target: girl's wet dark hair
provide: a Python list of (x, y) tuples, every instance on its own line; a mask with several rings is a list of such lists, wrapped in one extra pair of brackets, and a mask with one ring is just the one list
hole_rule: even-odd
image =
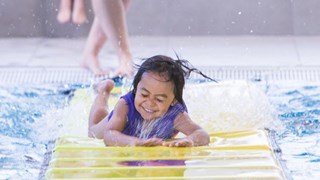
[(142, 75), (146, 72), (151, 72), (159, 74), (161, 76), (165, 77), (166, 81), (171, 82), (174, 86), (174, 95), (176, 100), (181, 103), (184, 104), (183, 99), (183, 90), (185, 83), (185, 79), (189, 78), (191, 72), (195, 72), (212, 81), (216, 81), (205, 75), (199, 70), (193, 67), (187, 60), (183, 60), (179, 59), (175, 60), (169, 57), (162, 55), (157, 55), (152, 57), (144, 59), (143, 58), (144, 62), (140, 65), (136, 65), (138, 69), (133, 81), (133, 89), (134, 95), (136, 94), (137, 90), (138, 83), (140, 82)]

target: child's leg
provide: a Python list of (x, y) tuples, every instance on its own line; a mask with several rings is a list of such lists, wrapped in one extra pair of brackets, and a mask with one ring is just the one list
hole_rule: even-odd
[(103, 131), (105, 128), (107, 124), (108, 107), (107, 102), (109, 98), (110, 93), (114, 86), (114, 82), (111, 80), (107, 80), (102, 82), (101, 82), (97, 85), (95, 90), (97, 94), (95, 98), (94, 102), (91, 108), (89, 118), (89, 124), (88, 135), (89, 137), (93, 137), (101, 139), (103, 138)]
[(72, 4), (72, 0), (60, 0), (60, 6), (59, 11), (57, 16), (57, 20), (61, 23), (65, 23), (69, 21), (70, 20), (72, 7), (71, 6)]
[(130, 1), (131, 0), (122, 0), (125, 11), (126, 12), (127, 12), (129, 7)]
[[(116, 70), (115, 75), (127, 75), (131, 76), (133, 72), (132, 65), (132, 57), (129, 48), (129, 46), (127, 45), (124, 46), (119, 48), (118, 51), (120, 50), (120, 52), (118, 52), (118, 54), (120, 61), (120, 67)], [(122, 0), (124, 9), (126, 13), (128, 11), (130, 0)], [(127, 51), (127, 53), (121, 53), (121, 50)], [(126, 37), (124, 41), (128, 41), (128, 37)], [(124, 33), (128, 36), (128, 32)], [(128, 44), (128, 43), (129, 42), (125, 43)], [(127, 30), (127, 27), (126, 28)]]
[(103, 70), (99, 62), (98, 56), (100, 51), (104, 44), (107, 39), (107, 38), (100, 25), (96, 17), (94, 20), (89, 33), (84, 50), (82, 63), (81, 64), (83, 67), (87, 68), (91, 71), (96, 75), (104, 75), (108, 73), (108, 71), (107, 70)]
[(119, 58), (119, 62), (120, 66), (117, 71), (115, 75), (132, 75), (132, 57), (131, 53), (129, 49), (128, 35), (125, 14), (125, 7), (124, 2), (128, 3), (130, 1), (111, 0), (105, 1), (107, 0), (92, 0), (92, 5), (96, 16), (99, 22), (101, 27), (112, 43), (115, 48)]
[(85, 4), (84, 0), (74, 0), (72, 15), (72, 19), (74, 23), (79, 24), (83, 24), (83, 23), (87, 22), (86, 10), (85, 9)]

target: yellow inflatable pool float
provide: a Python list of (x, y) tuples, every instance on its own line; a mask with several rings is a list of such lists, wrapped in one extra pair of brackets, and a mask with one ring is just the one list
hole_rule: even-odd
[[(274, 140), (270, 135), (270, 131), (259, 129), (247, 130), (223, 132), (218, 132), (210, 131), (210, 143), (208, 146), (179, 148), (175, 147), (164, 147), (160, 146), (152, 147), (106, 147), (103, 140), (90, 138), (79, 135), (74, 136), (66, 135), (60, 137), (55, 141), (51, 156), (45, 175), (45, 179), (105, 179), (166, 180), (181, 180), (188, 179), (192, 180), (227, 179), (286, 179), (286, 172), (283, 165), (280, 160), (280, 150), (275, 145)], [(83, 94), (87, 93), (80, 89), (75, 95), (71, 103), (79, 103), (79, 101), (86, 101), (85, 105), (92, 103), (92, 99), (86, 99)]]
[(155, 147), (106, 147), (102, 140), (82, 137), (62, 137), (57, 140), (53, 152), (49, 167), (46, 173), (46, 179), (92, 179), (96, 178), (115, 179), (151, 179), (155, 180), (176, 179), (259, 179), (285, 179), (285, 175), (274, 153), (267, 136), (267, 131), (259, 130), (254, 131), (228, 132), (224, 133), (210, 134), (211, 140), (210, 146), (185, 148)]

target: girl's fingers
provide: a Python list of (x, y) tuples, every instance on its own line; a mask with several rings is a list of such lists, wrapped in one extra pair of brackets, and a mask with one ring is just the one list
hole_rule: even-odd
[(169, 142), (165, 142), (162, 144), (163, 146), (174, 147), (189, 147), (193, 146), (193, 142), (191, 140), (187, 139), (180, 139), (182, 140), (178, 140)]
[(162, 145), (163, 142), (162, 139), (154, 138), (149, 139), (145, 140), (144, 145), (145, 146), (153, 146)]

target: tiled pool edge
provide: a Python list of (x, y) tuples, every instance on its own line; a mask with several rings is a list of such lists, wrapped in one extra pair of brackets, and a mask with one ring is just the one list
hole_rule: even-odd
[[(297, 66), (291, 67), (281, 66), (199, 66), (198, 68), (205, 74), (219, 81), (224, 80), (240, 80), (263, 81), (304, 81), (315, 82), (320, 81), (320, 66)], [(77, 67), (12, 67), (0, 66), (0, 84), (35, 83), (86, 83), (107, 77), (95, 77), (90, 71)], [(199, 74), (192, 73), (190, 77), (196, 79), (201, 78)]]

